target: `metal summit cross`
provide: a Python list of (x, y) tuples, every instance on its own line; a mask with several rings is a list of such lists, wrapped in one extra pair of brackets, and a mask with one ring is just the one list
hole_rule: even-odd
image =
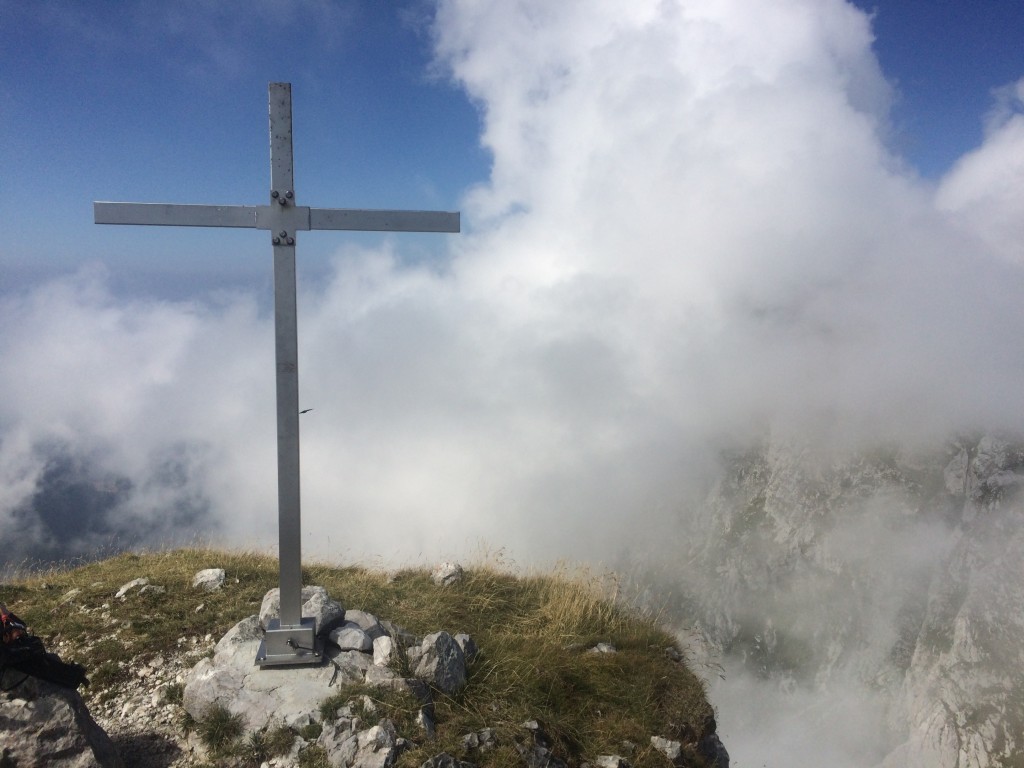
[(301, 577), (298, 384), (295, 257), (295, 241), (299, 230), (339, 230), (459, 233), (461, 215), (457, 212), (309, 208), (296, 203), (293, 174), (291, 85), (287, 83), (270, 83), (269, 90), (271, 185), (269, 205), (257, 206), (232, 206), (94, 202), (96, 224), (118, 224), (255, 228), (269, 231), (273, 242), (276, 352), (280, 593), (280, 618), (269, 626), (255, 661), (261, 666), (318, 663), (322, 657), (317, 647), (315, 619), (301, 617)]

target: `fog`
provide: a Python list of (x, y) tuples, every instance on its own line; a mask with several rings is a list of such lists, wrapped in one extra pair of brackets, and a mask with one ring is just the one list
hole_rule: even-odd
[[(482, 113), (481, 141), (494, 158), (489, 180), (465, 194), (463, 228), (440, 263), (408, 265), (397, 237), (378, 251), (340, 246), (323, 281), (300, 282), (299, 343), (302, 426), (303, 547), (306, 555), (345, 562), (418, 563), (500, 548), (518, 563), (658, 557), (659, 534), (706, 492), (721, 450), (772, 436), (835, 452), (886, 441), (925, 446), (964, 429), (1022, 430), (1024, 242), (1024, 79), (995, 94), (984, 141), (938, 182), (923, 181), (893, 153), (889, 109), (895, 94), (871, 51), (870, 18), (839, 0), (699, 2), (441, 2), (435, 30), (438, 72), (463, 87)], [(276, 533), (273, 331), (266, 298), (249, 290), (204, 292), (187, 301), (115, 294), (101, 262), (0, 299), (0, 534), (19, 557), (64, 557), (109, 547), (195, 540), (272, 548)], [(75, 493), (96, 494), (92, 522), (76, 519), (66, 500), (39, 497), (47, 471)], [(726, 746), (750, 737), (739, 711), (721, 717)], [(739, 676), (718, 702), (752, 699)], [(761, 755), (740, 750), (735, 765), (761, 765)]]

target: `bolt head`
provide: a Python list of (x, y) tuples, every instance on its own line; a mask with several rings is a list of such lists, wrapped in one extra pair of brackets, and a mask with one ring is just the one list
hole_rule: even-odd
[(290, 245), (294, 245), (295, 241), (294, 238), (290, 237), (288, 237), (287, 240), (287, 244)]
[(279, 245), (280, 245), (281, 241), (279, 237), (274, 237), (272, 241), (274, 246)]
[(283, 238), (287, 237), (287, 233), (285, 230), (281, 230), (279, 234), (280, 237)]
[(272, 198), (276, 199), (279, 197), (279, 193), (277, 190), (273, 190), (271, 193)]
[(293, 192), (290, 190), (285, 193), (285, 196), (289, 199), (293, 198)]

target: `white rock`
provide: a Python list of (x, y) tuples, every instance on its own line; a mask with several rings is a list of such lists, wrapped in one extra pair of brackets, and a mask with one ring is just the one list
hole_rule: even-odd
[(373, 640), (379, 637), (388, 634), (376, 616), (364, 611), (354, 609), (350, 609), (345, 612), (345, 621), (356, 625), (367, 633), (366, 634)]
[(121, 586), (119, 590), (115, 593), (115, 598), (122, 598), (132, 589), (138, 587), (143, 587), (149, 584), (149, 578), (137, 578)]
[(463, 568), (460, 564), (451, 562), (443, 562), (432, 572), (432, 579), (435, 584), (442, 586), (448, 586), (460, 582), (464, 574)]
[(219, 568), (203, 569), (196, 573), (193, 578), (192, 583), (192, 588), (200, 588), (206, 591), (214, 591), (220, 589), (224, 582), (225, 578), (225, 573), (224, 569)]
[(414, 675), (436, 686), (445, 693), (451, 694), (463, 687), (466, 682), (465, 657), (462, 650), (451, 635), (443, 631), (427, 635), (420, 645), (421, 655), (414, 669)]
[(670, 761), (675, 761), (681, 757), (681, 742), (670, 740), (657, 736), (651, 736), (651, 743), (652, 747), (666, 755)]
[(364, 630), (354, 624), (347, 623), (329, 633), (329, 639), (343, 651), (353, 651), (368, 652), (373, 649), (373, 642)]
[(391, 662), (394, 652), (394, 642), (391, 637), (385, 635), (373, 639), (373, 662), (375, 666), (382, 667), (387, 667)]

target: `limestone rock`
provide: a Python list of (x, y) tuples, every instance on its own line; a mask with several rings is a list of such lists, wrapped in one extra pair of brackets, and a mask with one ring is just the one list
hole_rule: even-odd
[(225, 580), (225, 573), (224, 569), (219, 568), (203, 569), (195, 574), (192, 581), (192, 587), (195, 589), (201, 589), (208, 592), (216, 591), (221, 588)]
[(374, 664), (367, 669), (365, 673), (365, 681), (367, 685), (376, 686), (390, 687), (394, 681), (402, 679), (389, 667)]
[(433, 716), (432, 708), (421, 708), (417, 714), (416, 723), (429, 739), (433, 739), (436, 733), (436, 723)]
[(365, 611), (353, 609), (350, 609), (345, 612), (345, 621), (357, 626), (365, 632), (371, 641), (375, 640), (379, 637), (388, 635), (388, 633), (376, 616)]
[[(1019, 696), (1021, 660), (1024, 656), (1024, 589), (1019, 575), (1024, 549), (1024, 440), (967, 434), (942, 445), (912, 449), (886, 446), (820, 455), (797, 443), (779, 438), (723, 455), (721, 475), (693, 517), (677, 560), (693, 559), (684, 590), (699, 605), (697, 619), (712, 655), (722, 650), (769, 684), (804, 679), (825, 710), (838, 708), (851, 699), (848, 684), (882, 700), (870, 708), (886, 720), (876, 739), (859, 739), (848, 746), (850, 764), (877, 764), (876, 752), (892, 751), (882, 764), (907, 768), (989, 768), (1012, 760), (1024, 747), (1024, 700)], [(781, 605), (774, 598), (781, 586), (800, 599)], [(802, 689), (793, 700), (799, 718), (806, 704)], [(793, 649), (801, 644), (809, 651), (794, 663)]]
[(414, 675), (434, 685), (444, 692), (450, 694), (456, 692), (466, 684), (465, 656), (458, 643), (447, 632), (441, 631), (426, 636), (419, 647), (422, 653), (414, 669)]
[(375, 666), (381, 667), (385, 667), (389, 666), (393, 658), (395, 645), (393, 640), (390, 636), (384, 635), (373, 640), (373, 662)]
[(143, 587), (149, 584), (149, 578), (137, 578), (122, 585), (116, 593), (114, 598), (122, 598), (126, 596), (129, 591), (137, 587)]
[(262, 636), (258, 618), (252, 615), (233, 627), (215, 646), (213, 659), (202, 659), (185, 677), (183, 706), (195, 719), (202, 719), (211, 706), (220, 706), (242, 718), (247, 730), (259, 730), (274, 721), (289, 722), (307, 713), (319, 720), (318, 702), (330, 696), (332, 679), (338, 685), (363, 681), (370, 662), (365, 654), (328, 653), (337, 666), (326, 661), (318, 666), (261, 669), (253, 664)]
[(370, 652), (373, 648), (373, 641), (365, 631), (349, 621), (329, 633), (329, 640), (344, 651), (351, 651)]
[(106, 733), (97, 725), (77, 692), (30, 676), (15, 686), (21, 678), (21, 673), (8, 672), (0, 675), (0, 690), (13, 686), (11, 691), (0, 692), (0, 766), (51, 766), (55, 768), (123, 768), (123, 763)]
[(462, 738), (463, 747), (467, 752), (477, 750), (484, 752), (497, 747), (497, 741), (494, 729), (490, 728), (486, 728), (479, 731), (469, 733)]
[[(330, 598), (325, 588), (318, 586), (302, 587), (301, 595), (302, 603), (301, 612), (303, 617), (315, 618), (317, 631), (320, 636), (325, 637), (333, 630), (345, 621), (345, 609), (342, 604)], [(259, 618), (259, 625), (265, 629), (271, 619), (280, 618), (280, 593), (278, 587), (266, 592), (260, 609)]]
[(448, 586), (460, 582), (464, 576), (464, 572), (462, 567), (459, 563), (445, 562), (439, 565), (432, 573), (432, 579), (434, 583), (440, 586)]
[(594, 768), (628, 768), (629, 762), (619, 755), (600, 755), (594, 759), (593, 764)]
[(383, 718), (377, 725), (365, 730), (356, 730), (358, 720), (341, 717), (336, 722), (326, 724), (317, 742), (327, 752), (329, 764), (335, 768), (389, 768), (394, 764), (405, 745), (404, 740), (400, 740), (391, 721)]

